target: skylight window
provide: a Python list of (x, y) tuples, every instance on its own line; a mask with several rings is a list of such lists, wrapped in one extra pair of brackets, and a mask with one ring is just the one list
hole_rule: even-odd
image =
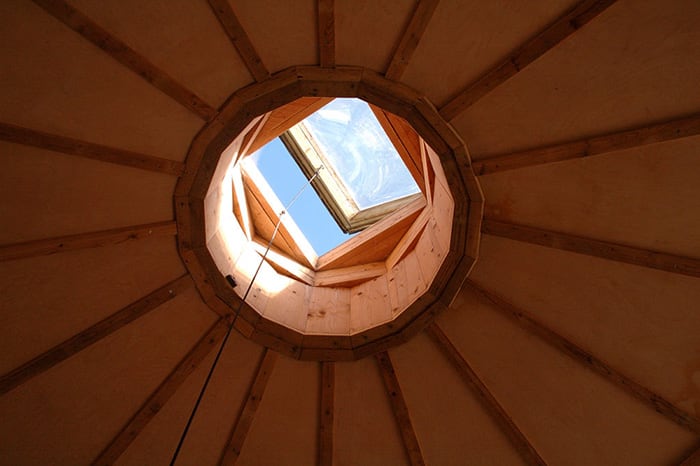
[(368, 104), (358, 99), (337, 98), (287, 131), (280, 137), (306, 176), (310, 179), (318, 168), (322, 167), (314, 187), (338, 225), (346, 232), (357, 232), (377, 222), (387, 215), (421, 195), (419, 188)]

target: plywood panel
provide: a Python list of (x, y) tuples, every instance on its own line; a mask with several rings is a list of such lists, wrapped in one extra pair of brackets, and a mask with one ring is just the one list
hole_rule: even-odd
[(700, 192), (697, 181), (700, 164), (697, 155), (700, 148), (700, 136), (688, 138), (614, 153), (603, 156), (494, 174), (481, 179), (486, 198), (486, 216), (581, 236), (670, 253), (700, 258)]
[(8, 394), (0, 399), (0, 435), (3, 439), (0, 449), (0, 462), (7, 464), (88, 464), (122, 427), (145, 400), (216, 318), (201, 302), (195, 292), (191, 291), (161, 306), (138, 321), (138, 325), (129, 325)]
[(508, 440), (449, 362), (424, 332), (407, 343), (393, 349), (390, 353), (426, 463), (436, 465), (492, 464), (505, 465), (516, 465), (525, 464)]
[(264, 397), (260, 405), (236, 465), (303, 464), (314, 464), (317, 452), (317, 443), (320, 369), (317, 362), (303, 362), (281, 357), (277, 361), (265, 391)]
[[(216, 464), (225, 445), (260, 358), (262, 348), (233, 331), (195, 417), (178, 457), (178, 464)], [(202, 385), (215, 356), (216, 349), (206, 358), (165, 406), (124, 453), (117, 464), (122, 465), (167, 464), (169, 463)]]
[(437, 105), (441, 105), (501, 60), (537, 32), (566, 11), (575, 1), (542, 0), (525, 3), (507, 0), (493, 1), (485, 4), (477, 2), (465, 2), (458, 0), (441, 0), (404, 75), (404, 81), (426, 95)]
[(154, 64), (214, 107), (218, 107), (229, 94), (252, 80), (238, 55), (225, 35), (206, 2), (190, 2), (186, 0), (149, 2), (145, 4), (136, 0), (111, 4), (96, 3), (84, 0), (70, 2), (76, 8), (146, 57)]
[(0, 297), (0, 374), (18, 366), (179, 276), (185, 272), (177, 255), (175, 239), (166, 237), (146, 239), (108, 247), (68, 252), (61, 254), (0, 263)]
[(317, 39), (316, 2), (312, 0), (290, 2), (283, 0), (273, 0), (262, 3), (256, 0), (238, 0), (231, 3), (234, 11), (255, 48), (270, 72), (275, 72), (293, 65), (318, 64), (317, 45)]
[(171, 176), (79, 158), (30, 147), (7, 143), (0, 143), (0, 197), (7, 200), (0, 205), (0, 244), (67, 235), (173, 219), (171, 194), (176, 180)]
[(538, 452), (551, 464), (584, 465), (661, 464), (686, 452), (697, 441), (695, 436), (629, 396), (625, 392), (518, 327), (498, 312), (463, 292), (459, 294), (452, 309), (438, 317), (441, 326), (506, 410), (527, 435)]
[(394, 0), (371, 1), (365, 0), (336, 0), (335, 5), (336, 16), (335, 20), (336, 30), (336, 60), (338, 64), (353, 65), (359, 65), (383, 73), (388, 65), (394, 50), (400, 39), (404, 29), (411, 17), (415, 5), (412, 1)]
[(0, 120), (30, 128), (110, 146), (183, 161), (190, 141), (202, 124), (202, 120), (38, 7), (30, 3), (3, 2), (0, 13), (6, 23), (0, 32), (0, 61), (4, 64), (0, 73), (0, 88), (13, 90), (0, 94)]
[(654, 0), (641, 0), (636, 2), (617, 2), (584, 27), (473, 106), (452, 122), (469, 145), (475, 159), (486, 155), (536, 146), (640, 126), (653, 121), (668, 119), (695, 112), (700, 108), (700, 95), (695, 77), (700, 73), (700, 31), (696, 26), (700, 18), (700, 4), (691, 0), (678, 1), (668, 4)]
[(494, 291), (528, 311), (547, 325), (576, 342), (628, 376), (694, 415), (700, 417), (700, 386), (697, 381), (700, 371), (697, 337), (700, 332), (700, 320), (696, 304), (700, 299), (700, 289), (697, 278), (682, 276), (531, 245), (485, 236), (482, 243), (482, 258), (470, 278)]
[(379, 370), (373, 357), (353, 362), (335, 362), (335, 434), (333, 464), (339, 466), (349, 466), (361, 464), (366, 466), (381, 465), (408, 465), (408, 459), (404, 451), (401, 436), (394, 417)]

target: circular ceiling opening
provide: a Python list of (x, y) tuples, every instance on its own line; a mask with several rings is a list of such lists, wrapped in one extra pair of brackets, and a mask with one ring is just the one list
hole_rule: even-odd
[[(176, 203), (180, 252), (207, 304), (229, 320), (240, 332), (262, 344), (295, 357), (326, 360), (358, 358), (406, 340), (424, 326), (451, 301), (476, 260), (483, 200), (463, 143), (426, 100), (409, 89), (361, 68), (295, 68), (278, 73), (271, 81), (241, 89), (230, 98), (219, 114), (194, 140), (187, 158), (187, 172), (178, 183)], [(341, 234), (342, 243), (326, 250), (309, 242), (325, 216)], [(288, 194), (296, 190), (314, 198), (321, 210), (310, 216), (306, 199), (294, 210), (301, 196)]]

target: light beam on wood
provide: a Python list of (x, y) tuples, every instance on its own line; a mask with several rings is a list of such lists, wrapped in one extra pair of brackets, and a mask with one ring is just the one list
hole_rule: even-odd
[(321, 378), (320, 415), (319, 430), (318, 463), (319, 466), (331, 466), (333, 458), (334, 413), (335, 366), (333, 362), (321, 362)]
[(178, 176), (184, 172), (184, 163), (126, 150), (113, 148), (76, 139), (60, 136), (5, 123), (0, 122), (0, 140), (34, 147), (95, 160)]
[(380, 369), (382, 376), (403, 441), (406, 452), (412, 466), (424, 466), (425, 464), (420, 446), (412, 424), (407, 405), (403, 396), (402, 391), (391, 360), (387, 352), (381, 352), (374, 355)]
[(482, 224), (482, 232), (489, 235), (502, 237), (510, 239), (602, 258), (625, 263), (696, 277), (700, 277), (700, 259), (696, 259), (602, 241), (580, 237), (558, 232), (504, 222), (485, 218)]
[(47, 351), (0, 377), (0, 395), (4, 394), (15, 388), (102, 339), (175, 297), (190, 287), (193, 283), (189, 275), (183, 275), (138, 300)]
[(395, 51), (385, 74), (385, 78), (393, 80), (399, 80), (403, 74), (409, 63), (438, 4), (440, 0), (420, 0), (416, 7), (409, 23)]
[(211, 120), (218, 112), (199, 97), (176, 81), (116, 37), (111, 34), (89, 18), (63, 0), (32, 0), (40, 7), (101, 49), (155, 87), (206, 121)]
[(681, 118), (628, 130), (575, 141), (490, 157), (486, 159), (472, 161), (472, 165), (477, 175), (482, 175), (526, 167), (603, 154), (655, 143), (693, 136), (700, 134), (700, 114), (696, 114), (689, 117)]
[(265, 349), (261, 363), (259, 366), (253, 382), (235, 424), (230, 438), (224, 450), (220, 463), (221, 466), (229, 466), (235, 464), (241, 452), (244, 443), (253, 421), (254, 417), (261, 402), (265, 389), (273, 370), (278, 356), (276, 352)]
[(263, 81), (269, 78), (270, 74), (235, 14), (227, 0), (208, 0), (210, 6), (221, 25), (249, 71), (253, 77), (258, 82)]
[(645, 404), (650, 408), (665, 416), (672, 421), (692, 432), (700, 435), (700, 420), (678, 408), (667, 400), (631, 379), (592, 354), (559, 334), (534, 318), (524, 310), (517, 307), (472, 281), (468, 279), (465, 283), (465, 287), (475, 293), (480, 298), (489, 303), (524, 329), (537, 336), (550, 345), (566, 354), (584, 366), (596, 372)]
[(318, 33), (319, 55), (320, 67), (335, 67), (335, 35), (334, 12), (334, 0), (317, 0), (318, 18)]
[(468, 86), (439, 110), (445, 120), (450, 121), (491, 91), (512, 77), (531, 63), (557, 45), (570, 35), (596, 17), (614, 3), (617, 0), (583, 0), (547, 27), (518, 48), (497, 65)]
[(545, 462), (505, 410), (498, 402), (461, 354), (437, 324), (433, 323), (426, 330), (436, 344), (454, 366), (461, 377), (477, 396), (486, 410), (493, 418), (524, 460), (531, 465), (547, 466)]
[(135, 240), (153, 237), (172, 236), (177, 235), (177, 227), (175, 221), (166, 221), (153, 223), (72, 235), (36, 240), (25, 242), (0, 245), (0, 262), (44, 255), (48, 255), (75, 250), (115, 245)]
[(227, 320), (220, 318), (195, 345), (153, 393), (131, 419), (94, 461), (92, 465), (113, 465), (117, 460), (148, 424), (161, 410), (177, 390), (202, 361), (219, 343), (226, 333), (227, 329)]

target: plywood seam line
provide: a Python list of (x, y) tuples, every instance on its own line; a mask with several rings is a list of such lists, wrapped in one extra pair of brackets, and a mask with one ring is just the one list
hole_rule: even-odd
[(317, 462), (318, 466), (332, 466), (333, 462), (334, 418), (335, 371), (335, 363), (331, 361), (322, 361), (319, 363), (321, 372), (320, 383), (320, 405), (319, 422), (318, 445), (318, 455)]
[(35, 147), (46, 150), (124, 166), (176, 176), (180, 176), (184, 170), (184, 163), (127, 150), (115, 148), (71, 138), (48, 133), (18, 126), (7, 123), (0, 122), (0, 140), (23, 145)]
[(220, 460), (219, 465), (226, 466), (231, 466), (236, 463), (248, 434), (258, 408), (263, 398), (268, 382), (276, 363), (278, 356), (275, 352), (266, 348), (263, 353), (262, 358), (252, 382), (247, 395), (243, 402), (238, 416), (232, 430), (230, 438), (225, 447)]
[(124, 66), (204, 120), (209, 121), (217, 115), (217, 111), (194, 93), (186, 88), (119, 39), (63, 0), (31, 0), (48, 13), (102, 50)]
[(375, 358), (381, 373), (387, 393), (398, 427), (400, 431), (405, 451), (410, 462), (411, 466), (425, 466), (425, 463), (419, 442), (411, 420), (409, 411), (404, 397), (392, 362), (388, 352), (383, 351), (375, 354)]
[(317, 33), (319, 60), (320, 67), (327, 68), (335, 67), (336, 62), (335, 53), (335, 21), (334, 0), (317, 0)]
[(439, 0), (420, 0), (416, 6), (412, 16), (397, 45), (385, 73), (387, 79), (399, 81), (408, 66), (413, 55), (418, 46), (435, 10), (439, 4)]
[[(281, 225), (283, 217), (298, 199), (304, 191), (314, 180), (318, 175), (322, 167), (321, 165), (295, 195), (279, 214), (277, 223), (265, 250), (255, 271), (232, 317), (225, 335), (220, 345), (210, 369), (192, 409), (191, 413), (181, 435), (170, 463), (171, 466), (175, 464), (182, 446), (186, 438), (192, 423), (207, 389), (233, 328), (247, 298), (254, 285), (262, 266), (273, 243)], [(235, 287), (235, 279), (226, 277), (230, 284)]]
[(700, 434), (700, 420), (677, 407), (664, 398), (620, 372), (605, 362), (535, 319), (524, 310), (515, 306), (472, 280), (468, 279), (465, 283), (465, 288), (473, 292), (477, 297), (490, 304), (522, 328), (538, 337), (548, 344), (567, 355), (587, 368), (592, 370), (623, 390), (655, 411), (684, 428), (696, 434)]
[(700, 113), (696, 113), (686, 117), (673, 119), (646, 125), (623, 131), (609, 133), (579, 140), (520, 151), (491, 156), (473, 161), (472, 165), (476, 175), (485, 175), (498, 172), (604, 154), (651, 144), (659, 143), (692, 136), (700, 135)]
[(515, 224), (488, 218), (484, 218), (482, 225), (482, 232), (489, 235), (501, 237), (551, 248), (558, 249), (624, 263), (695, 277), (700, 277), (700, 259), (676, 255), (604, 241), (581, 237), (553, 231)]
[(207, 0), (214, 14), (220, 23), (230, 41), (238, 53), (253, 78), (258, 82), (264, 81), (270, 77), (270, 73), (264, 64), (260, 56), (254, 47), (248, 35), (235, 14), (227, 0)]
[(445, 120), (450, 121), (479, 100), (522, 70), (600, 14), (617, 0), (582, 0), (563, 15), (511, 53), (506, 58), (475, 81), (470, 84), (438, 110)]
[(219, 318), (207, 331), (156, 389), (151, 394), (147, 400), (122, 429), (92, 463), (94, 465), (111, 465), (117, 460), (145, 428), (152, 419), (158, 414), (179, 388), (223, 337), (226, 331), (227, 323), (225, 319)]
[(84, 233), (41, 239), (18, 243), (12, 243), (0, 245), (0, 262), (54, 254), (70, 251), (116, 245), (136, 240), (157, 237), (176, 236), (177, 228), (175, 221), (165, 221)]
[(164, 303), (174, 298), (184, 291), (191, 287), (193, 283), (188, 273), (159, 288), (86, 329), (0, 377), (0, 396), (8, 392), (83, 350), (126, 325), (160, 306)]
[(477, 397), (482, 405), (521, 456), (529, 465), (538, 466), (546, 466), (547, 464), (521, 430), (479, 377), (474, 370), (438, 325), (434, 322), (425, 330), (446, 357), (453, 365), (463, 380)]

